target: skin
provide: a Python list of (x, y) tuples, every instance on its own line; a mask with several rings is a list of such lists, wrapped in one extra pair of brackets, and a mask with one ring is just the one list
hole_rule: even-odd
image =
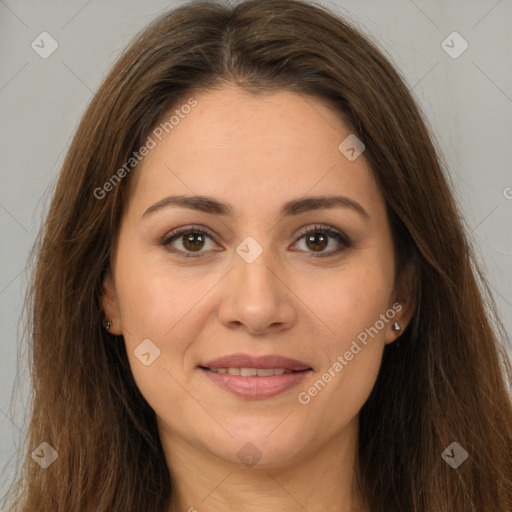
[[(298, 394), (313, 385), (350, 347), (353, 340), (410, 291), (407, 283), (395, 284), (393, 245), (385, 204), (363, 154), (350, 162), (337, 147), (351, 133), (329, 106), (318, 99), (286, 91), (256, 96), (230, 85), (222, 89), (193, 95), (199, 104), (146, 156), (131, 178), (130, 197), (122, 219), (111, 268), (104, 281), (103, 308), (113, 324), (111, 332), (124, 335), (132, 373), (141, 392), (156, 414), (163, 447), (178, 497), (169, 510), (228, 511), (331, 511), (333, 502), (343, 512), (363, 510), (352, 488), (359, 412), (369, 395), (377, 377), (385, 344), (397, 340), (391, 326), (396, 319), (405, 329), (413, 313), (411, 305), (403, 302), (401, 309), (308, 404), (299, 403)], [(213, 383), (196, 367), (202, 362), (237, 352), (254, 355), (278, 354), (306, 362), (314, 371), (298, 386), (265, 400), (238, 397)], [(347, 196), (365, 209), (368, 219), (349, 208), (324, 209), (287, 217), (278, 215), (283, 202), (308, 196), (335, 195)], [(233, 206), (233, 218), (169, 205), (144, 216), (146, 209), (169, 195), (208, 195)], [(184, 258), (168, 249), (195, 254), (180, 236), (166, 248), (159, 243), (171, 230), (192, 225), (208, 228), (214, 236), (199, 244), (199, 257)], [(353, 242), (346, 248), (330, 236), (328, 245), (308, 244), (303, 229), (318, 224), (344, 232)], [(235, 249), (249, 235), (264, 249), (260, 256), (249, 265)], [(151, 339), (161, 354), (147, 367), (133, 353), (143, 339)], [(262, 454), (257, 464), (249, 468), (236, 455), (250, 441)], [(341, 247), (342, 251), (331, 256), (314, 258), (314, 254), (331, 252)]]

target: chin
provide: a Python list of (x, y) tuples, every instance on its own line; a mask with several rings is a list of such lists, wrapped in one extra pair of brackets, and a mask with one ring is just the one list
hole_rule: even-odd
[(276, 432), (280, 427), (275, 428), (278, 423), (274, 422), (269, 429), (266, 421), (264, 426), (254, 427), (249, 431), (242, 428), (238, 430), (227, 429), (235, 437), (228, 440), (225, 436), (222, 443), (216, 443), (208, 448), (217, 456), (231, 464), (243, 465), (249, 468), (256, 468), (267, 469), (281, 467), (291, 464), (300, 458), (300, 454), (304, 447), (304, 436), (298, 432), (296, 436), (289, 428)]

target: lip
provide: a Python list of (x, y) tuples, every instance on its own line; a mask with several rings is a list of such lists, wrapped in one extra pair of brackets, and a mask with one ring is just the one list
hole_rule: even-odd
[[(199, 370), (220, 387), (238, 396), (251, 399), (264, 399), (273, 397), (296, 386), (308, 375), (314, 370), (306, 363), (293, 359), (277, 355), (252, 356), (238, 353), (226, 356), (197, 365)], [(243, 377), (239, 375), (223, 374), (212, 371), (208, 368), (254, 368), (258, 369), (267, 368), (281, 368), (295, 372), (265, 377), (256, 376), (250, 377)]]
[(258, 356), (252, 356), (240, 353), (225, 356), (199, 364), (198, 366), (202, 367), (218, 369), (219, 368), (254, 368), (258, 369), (271, 368), (282, 368), (287, 370), (298, 371), (312, 369), (309, 364), (298, 360), (273, 354)]
[(238, 396), (251, 399), (263, 399), (270, 398), (298, 385), (313, 370), (305, 370), (287, 374), (277, 375), (266, 377), (244, 377), (237, 375), (215, 373), (207, 368), (200, 367), (200, 370), (211, 380), (222, 388)]

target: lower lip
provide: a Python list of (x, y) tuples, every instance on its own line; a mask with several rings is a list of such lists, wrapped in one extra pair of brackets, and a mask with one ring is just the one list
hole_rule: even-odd
[(201, 368), (199, 369), (211, 379), (214, 383), (238, 396), (254, 399), (263, 399), (272, 397), (289, 389), (299, 384), (312, 370), (291, 373), (265, 377), (253, 376), (255, 377), (244, 377), (237, 375), (225, 374), (217, 373), (207, 369)]

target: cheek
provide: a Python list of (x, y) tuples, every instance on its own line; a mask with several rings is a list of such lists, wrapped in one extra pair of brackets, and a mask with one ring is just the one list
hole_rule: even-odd
[(341, 349), (366, 328), (372, 326), (389, 307), (389, 303), (392, 292), (394, 275), (392, 271), (392, 262), (383, 261), (378, 254), (363, 257), (355, 257), (345, 265), (329, 273), (324, 272), (317, 272), (316, 276), (311, 274), (301, 279), (295, 290), (315, 315), (312, 315), (322, 333), (326, 332), (330, 342), (325, 346)]
[[(173, 411), (180, 414), (190, 403), (190, 398), (179, 383), (186, 383), (183, 363), (187, 348), (201, 330), (201, 315), (205, 293), (214, 286), (218, 278), (184, 272), (156, 254), (154, 258), (137, 254), (136, 250), (120, 252), (116, 263), (116, 280), (124, 340), (132, 373), (138, 388), (154, 410), (164, 415), (169, 406), (169, 401), (172, 397)], [(149, 365), (145, 366), (143, 353), (149, 354)]]
[(173, 332), (179, 331), (183, 324), (190, 322), (190, 314), (194, 315), (200, 308), (200, 302), (206, 291), (214, 286), (216, 280), (213, 275), (208, 276), (204, 273), (185, 271), (177, 265), (170, 265), (164, 254), (155, 253), (155, 257), (139, 256), (135, 252), (125, 256), (120, 255), (117, 268), (118, 294), (120, 302), (123, 329), (126, 333), (129, 341), (133, 343), (139, 338), (153, 338), (160, 342), (173, 337)]
[(386, 329), (394, 315), (394, 310), (388, 308), (393, 286), (392, 264), (376, 256), (359, 261), (340, 269), (328, 279), (321, 280), (310, 280), (308, 287), (308, 305), (316, 314), (316, 321), (318, 332), (327, 333), (317, 337), (317, 346), (322, 355), (323, 364), (318, 373), (302, 390), (303, 394), (299, 401), (324, 420), (327, 424), (332, 423), (333, 429), (347, 421), (360, 409), (370, 394), (378, 374), (383, 351)]

